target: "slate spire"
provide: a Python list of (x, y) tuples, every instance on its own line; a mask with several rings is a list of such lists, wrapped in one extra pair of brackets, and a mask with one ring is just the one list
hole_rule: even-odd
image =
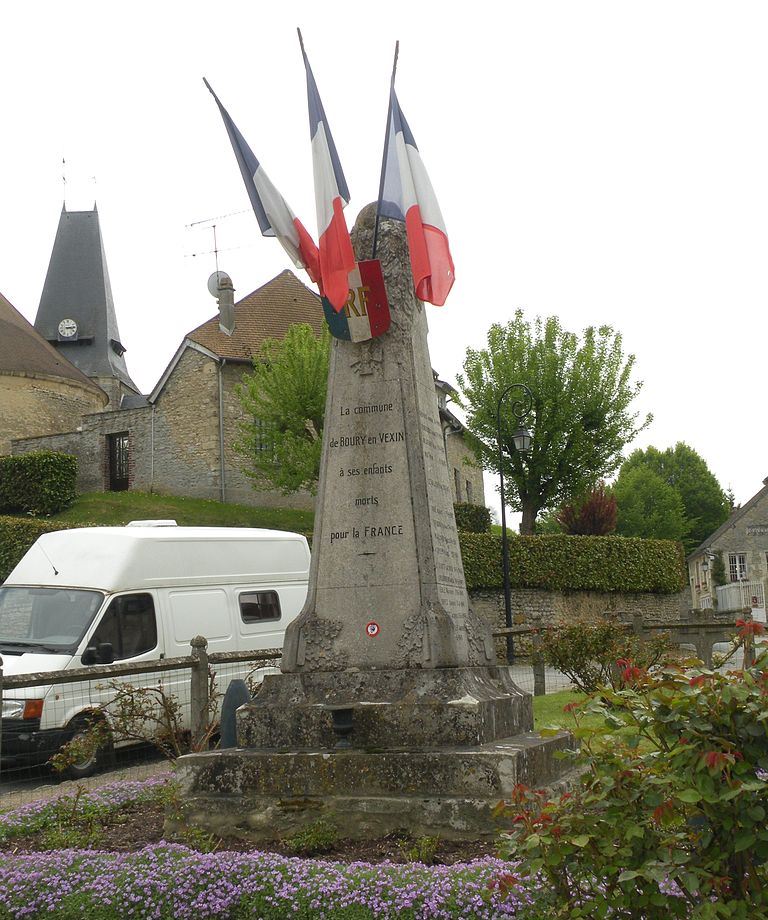
[(125, 348), (121, 344), (96, 204), (91, 211), (67, 211), (65, 204), (62, 210), (34, 327), (38, 333), (52, 344), (73, 364), (108, 391), (116, 408), (125, 392), (139, 393), (128, 372), (124, 357)]

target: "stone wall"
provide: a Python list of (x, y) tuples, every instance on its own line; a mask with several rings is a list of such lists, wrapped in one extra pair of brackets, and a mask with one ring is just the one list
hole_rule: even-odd
[(82, 415), (101, 410), (104, 399), (98, 392), (62, 378), (57, 379), (27, 375), (0, 374), (0, 455), (11, 453), (11, 443), (12, 439), (32, 437), (46, 433), (68, 431), (79, 425)]
[(107, 437), (112, 434), (128, 432), (129, 454), (129, 488), (144, 491), (148, 490), (151, 479), (151, 465), (149, 453), (141, 449), (142, 445), (149, 442), (151, 434), (151, 408), (138, 408), (131, 410), (120, 410), (98, 413), (84, 416), (79, 430), (59, 434), (33, 438), (18, 439), (13, 442), (13, 454), (22, 454), (40, 450), (52, 450), (74, 455), (78, 461), (78, 473), (77, 488), (79, 492), (107, 491), (109, 486), (109, 471)]
[[(581, 591), (573, 592), (552, 592), (539, 589), (515, 589), (511, 591), (513, 624), (518, 625), (553, 625), (578, 619), (611, 615), (628, 622), (637, 616), (642, 616), (644, 624), (675, 623), (690, 609), (690, 591), (686, 590), (673, 595), (642, 593), (629, 594)], [(505, 627), (504, 598), (502, 590), (470, 591), (470, 601), (475, 612), (496, 629)], [(497, 639), (497, 652), (502, 656), (504, 639)], [(524, 650), (525, 641), (518, 643)]]
[(473, 453), (460, 434), (449, 429), (444, 435), (447, 462), (452, 493), (454, 502), (467, 503), (485, 506), (484, 488), (482, 470), (477, 464)]

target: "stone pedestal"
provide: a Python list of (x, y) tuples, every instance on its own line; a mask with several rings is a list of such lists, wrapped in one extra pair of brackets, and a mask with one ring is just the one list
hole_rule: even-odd
[[(571, 742), (568, 734), (544, 740), (532, 732), (532, 699), (514, 684), (506, 667), (497, 666), (490, 629), (469, 606), (455, 524), (445, 451), (428, 348), (425, 310), (413, 293), (404, 227), (386, 220), (380, 227), (379, 251), (392, 314), (392, 328), (380, 338), (363, 344), (333, 341), (308, 597), (303, 611), (287, 630), (281, 674), (267, 677), (255, 701), (237, 710), (238, 748), (180, 758), (179, 773), (187, 821), (216, 832), (240, 834), (257, 839), (282, 837), (330, 812), (344, 836), (362, 837), (404, 829), (416, 834), (438, 833), (445, 837), (475, 837), (495, 833), (491, 809), (520, 782), (535, 786), (558, 784), (566, 765), (553, 755)], [(361, 213), (352, 237), (359, 260), (370, 256), (374, 213), (371, 205)]]

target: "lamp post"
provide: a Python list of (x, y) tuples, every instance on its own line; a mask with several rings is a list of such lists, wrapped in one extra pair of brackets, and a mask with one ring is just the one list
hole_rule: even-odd
[[(505, 621), (505, 626), (508, 630), (512, 628), (511, 595), (509, 569), (509, 550), (506, 520), (501, 421), (501, 412), (504, 399), (511, 393), (517, 394), (509, 407), (517, 422), (517, 427), (512, 436), (513, 447), (520, 453), (526, 453), (531, 449), (531, 433), (521, 425), (523, 421), (531, 411), (533, 403), (533, 397), (530, 389), (523, 383), (514, 383), (505, 388), (499, 397), (497, 405), (497, 442), (499, 458), (501, 513), (503, 578)], [(511, 633), (507, 633), (506, 640), (507, 664), (514, 662), (514, 639)]]

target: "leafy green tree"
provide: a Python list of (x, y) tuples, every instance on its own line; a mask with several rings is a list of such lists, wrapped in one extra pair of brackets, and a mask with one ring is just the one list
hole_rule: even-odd
[(678, 491), (660, 476), (647, 467), (641, 466), (634, 468), (622, 468), (613, 488), (617, 504), (617, 521), (616, 532), (621, 536), (677, 540), (681, 540), (688, 529), (683, 502)]
[(675, 446), (662, 451), (652, 446), (644, 450), (635, 450), (621, 467), (621, 472), (644, 467), (659, 475), (668, 484), (677, 490), (682, 500), (688, 528), (684, 536), (684, 544), (689, 551), (699, 545), (725, 521), (731, 511), (731, 502), (701, 456), (684, 442), (678, 442)]
[(330, 337), (327, 330), (318, 338), (307, 323), (290, 326), (283, 340), (267, 339), (253, 361), (253, 371), (245, 376), (237, 392), (247, 420), (241, 423), (240, 437), (234, 446), (245, 462), (245, 470), (256, 490), (276, 488), (285, 494), (303, 489), (315, 493), (319, 473), (328, 371)]
[(501, 461), (505, 482), (509, 484), (508, 503), (515, 510), (522, 511), (521, 533), (532, 534), (537, 516), (544, 509), (552, 509), (591, 488), (597, 480), (617, 470), (623, 449), (651, 420), (650, 414), (639, 424), (629, 408), (642, 384), (631, 380), (635, 356), (624, 356), (621, 336), (609, 326), (588, 327), (580, 337), (563, 329), (557, 317), (537, 318), (532, 325), (519, 309), (510, 323), (490, 326), (485, 349), (467, 351), (463, 374), (459, 375), (460, 403), (466, 411), (471, 443), (484, 468), (498, 472), (497, 408), (500, 395), (511, 383), (527, 384), (533, 395), (532, 411), (524, 421), (533, 434), (532, 450), (525, 456), (515, 450), (511, 436), (517, 425), (509, 400), (501, 403)]

